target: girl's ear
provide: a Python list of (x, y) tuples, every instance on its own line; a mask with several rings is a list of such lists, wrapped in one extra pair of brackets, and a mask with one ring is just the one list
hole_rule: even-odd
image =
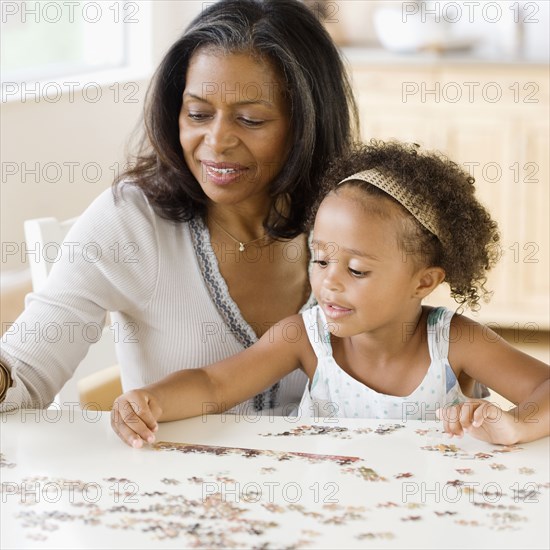
[(439, 267), (427, 267), (419, 271), (417, 275), (417, 283), (414, 294), (414, 297), (421, 299), (425, 298), (427, 296), (438, 286), (445, 280), (445, 271)]

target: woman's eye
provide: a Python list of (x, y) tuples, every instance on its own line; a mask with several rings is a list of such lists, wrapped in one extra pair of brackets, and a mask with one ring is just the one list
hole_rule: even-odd
[(259, 120), (251, 119), (245, 117), (241, 117), (240, 119), (243, 124), (250, 127), (257, 127), (261, 126), (264, 122), (263, 120)]
[(189, 112), (187, 116), (188, 116), (188, 118), (194, 121), (198, 121), (198, 122), (206, 120), (210, 115), (203, 113), (199, 113)]

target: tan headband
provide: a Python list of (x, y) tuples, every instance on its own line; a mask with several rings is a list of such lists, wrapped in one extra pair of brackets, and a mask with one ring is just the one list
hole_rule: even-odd
[(360, 180), (368, 183), (380, 189), (389, 195), (402, 205), (420, 224), (441, 241), (436, 221), (436, 217), (434, 209), (426, 204), (423, 200), (404, 189), (396, 180), (389, 176), (386, 176), (376, 169), (369, 169), (355, 174), (339, 182), (339, 185), (354, 180)]

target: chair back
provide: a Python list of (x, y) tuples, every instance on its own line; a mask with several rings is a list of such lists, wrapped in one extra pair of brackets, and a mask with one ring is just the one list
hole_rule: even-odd
[(44, 285), (55, 260), (53, 254), (50, 256), (47, 252), (50, 247), (55, 252), (63, 242), (67, 233), (77, 218), (72, 218), (63, 222), (59, 222), (56, 218), (49, 217), (28, 220), (24, 222), (25, 239), (28, 248), (35, 250), (38, 248), (39, 253), (33, 256), (40, 259), (37, 261), (30, 260), (31, 275), (33, 291), (38, 291)]

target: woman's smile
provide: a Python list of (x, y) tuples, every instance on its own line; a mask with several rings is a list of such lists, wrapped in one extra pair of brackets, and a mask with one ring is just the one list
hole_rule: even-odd
[(209, 179), (210, 182), (216, 185), (227, 185), (239, 180), (242, 176), (248, 176), (249, 168), (238, 163), (222, 162), (218, 163), (204, 160), (201, 163), (203, 167), (203, 173), (205, 177)]

